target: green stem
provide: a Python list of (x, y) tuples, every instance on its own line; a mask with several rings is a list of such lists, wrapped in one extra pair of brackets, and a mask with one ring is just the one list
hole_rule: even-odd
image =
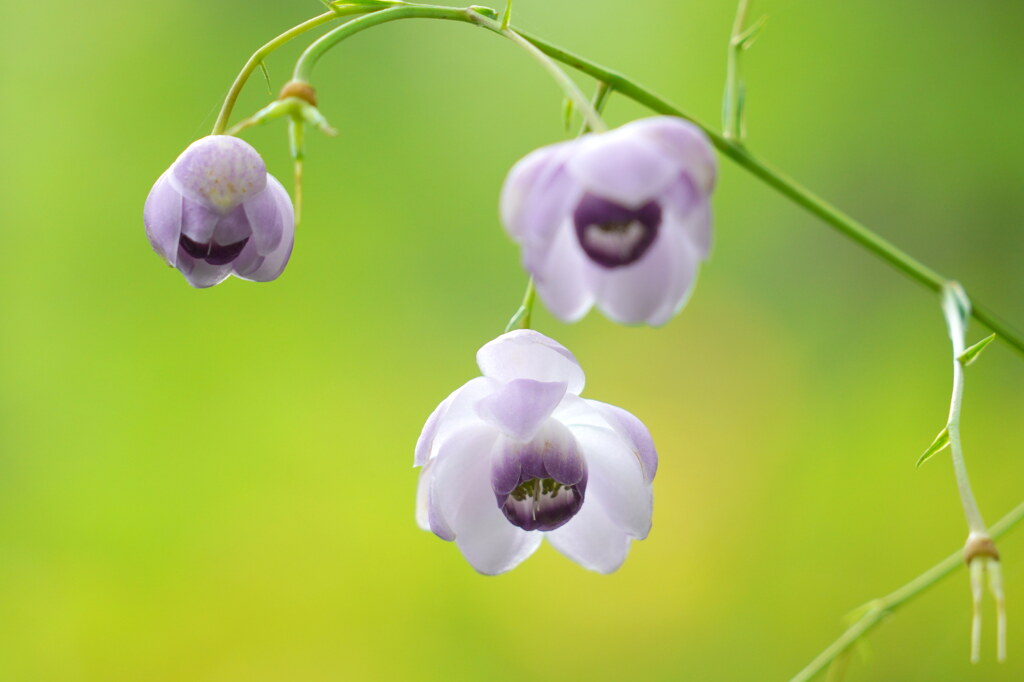
[(516, 329), (530, 329), (532, 313), (535, 297), (535, 287), (533, 278), (528, 279), (528, 284), (520, 307), (509, 321), (504, 331), (506, 333)]
[(523, 49), (547, 70), (569, 98), (573, 100), (592, 129), (601, 131), (606, 130), (605, 124), (575, 83), (544, 52), (511, 28), (503, 28), (503, 24), (488, 17), (472, 8), (456, 8), (428, 5), (404, 5), (375, 12), (349, 22), (330, 31), (310, 45), (297, 61), (293, 74), (294, 80), (310, 82), (313, 69), (321, 58), (338, 43), (366, 29), (385, 23), (407, 18), (419, 18), (457, 21), (475, 24), (506, 37)]
[[(962, 550), (957, 550), (918, 577), (886, 596), (868, 603), (866, 612), (855, 622), (836, 640), (796, 675), (792, 678), (792, 682), (805, 682), (815, 676), (891, 613), (964, 565)], [(1024, 503), (1021, 503), (991, 527), (990, 536), (994, 539), (1006, 533), (1024, 518)]]
[(314, 17), (292, 28), (276, 37), (262, 46), (251, 56), (235, 79), (226, 96), (211, 134), (215, 135), (224, 134), (234, 105), (244, 86), (251, 75), (263, 62), (266, 57), (275, 50), (296, 37), (312, 29), (339, 18), (379, 11), (380, 7), (368, 6), (353, 6), (340, 8)]
[(739, 0), (732, 30), (727, 57), (727, 67), (726, 86), (723, 105), (723, 133), (726, 138), (738, 141), (742, 140), (741, 109), (741, 87), (739, 73), (739, 56), (742, 49), (741, 37), (748, 7), (748, 0)]
[[(928, 289), (939, 294), (948, 279), (923, 263), (897, 248), (859, 222), (823, 200), (808, 189), (756, 157), (737, 141), (731, 140), (690, 116), (666, 100), (623, 75), (537, 37), (513, 28), (512, 32), (533, 44), (542, 52), (572, 68), (597, 79), (656, 113), (680, 117), (689, 121), (704, 131), (721, 153), (768, 184), (782, 195), (837, 229), (852, 240)], [(303, 53), (295, 67), (295, 79), (307, 82), (315, 62), (336, 43), (358, 32), (401, 18), (430, 18), (451, 20), (475, 25), (508, 38), (499, 23), (470, 8), (442, 7), (431, 5), (402, 5), (363, 16), (335, 29), (314, 43)], [(1024, 337), (981, 306), (975, 306), (971, 314), (996, 334), (1024, 355)]]

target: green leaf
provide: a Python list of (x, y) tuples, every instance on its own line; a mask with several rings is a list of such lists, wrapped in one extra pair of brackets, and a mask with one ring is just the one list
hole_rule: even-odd
[(965, 367), (973, 363), (981, 353), (998, 335), (994, 333), (965, 350), (957, 359)]
[(919, 467), (926, 461), (936, 454), (940, 452), (950, 445), (948, 427), (945, 427), (938, 435), (926, 451), (920, 457), (917, 461), (915, 466)]

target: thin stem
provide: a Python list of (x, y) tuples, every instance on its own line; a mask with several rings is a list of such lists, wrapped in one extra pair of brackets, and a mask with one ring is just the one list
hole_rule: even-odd
[(967, 322), (971, 303), (958, 283), (948, 283), (943, 290), (942, 308), (945, 317), (952, 346), (953, 364), (953, 384), (947, 429), (955, 477), (965, 516), (971, 533), (986, 534), (986, 528), (972, 491), (967, 473), (960, 436), (960, 422), (964, 381), (964, 365), (960, 358), (966, 349), (965, 339)]
[(349, 22), (326, 33), (307, 48), (296, 63), (293, 78), (299, 81), (310, 82), (313, 69), (321, 58), (334, 46), (357, 33), (377, 25), (406, 18), (419, 18), (458, 21), (475, 24), (506, 37), (523, 49), (546, 69), (568, 97), (573, 100), (593, 129), (601, 131), (606, 130), (606, 126), (579, 88), (551, 58), (512, 28), (503, 28), (502, 24), (470, 8), (456, 8), (428, 5), (404, 5), (375, 12)]
[[(529, 53), (544, 67), (559, 85), (567, 96), (576, 103), (583, 116), (588, 128), (596, 132), (602, 132), (607, 130), (607, 126), (595, 108), (585, 96), (576, 84), (559, 66), (542, 51), (514, 30), (509, 29), (499, 31)], [(479, 14), (482, 20), (481, 25), (493, 29), (482, 22), (491, 22)]]
[(723, 133), (726, 138), (738, 141), (742, 139), (741, 110), (740, 98), (741, 86), (739, 75), (739, 55), (742, 49), (742, 42), (741, 37), (748, 7), (748, 0), (739, 0), (732, 30), (727, 58), (727, 69), (726, 86), (723, 104)]
[(211, 134), (216, 135), (223, 134), (227, 127), (232, 110), (244, 86), (251, 75), (269, 54), (294, 38), (312, 29), (336, 19), (372, 12), (379, 11), (379, 7), (367, 6), (354, 6), (339, 8), (312, 18), (286, 31), (265, 44), (253, 53), (233, 82), (225, 98)]
[[(924, 573), (885, 597), (869, 602), (867, 609), (845, 632), (793, 678), (791, 682), (804, 682), (811, 679), (847, 650), (888, 615), (964, 565), (962, 550), (957, 550)], [(990, 536), (995, 539), (1006, 533), (1024, 518), (1024, 501), (990, 528)]]
[(528, 281), (527, 287), (520, 307), (509, 321), (504, 330), (506, 333), (515, 329), (530, 329), (532, 313), (535, 297), (535, 286), (532, 276)]

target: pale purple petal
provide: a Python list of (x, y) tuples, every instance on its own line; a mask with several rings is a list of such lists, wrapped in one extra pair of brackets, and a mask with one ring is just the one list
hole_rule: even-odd
[(547, 533), (546, 537), (558, 551), (587, 569), (607, 574), (615, 571), (621, 566), (627, 556), (630, 544), (630, 537), (611, 520), (600, 505), (589, 499), (584, 501), (582, 507), (571, 520), (561, 527)]
[[(243, 206), (259, 254), (265, 256), (273, 252), (280, 244), (287, 229), (285, 221), (290, 214), (283, 209), (284, 204), (291, 208), (291, 200), (283, 186), (275, 177), (268, 175), (267, 186), (264, 191), (245, 202)], [(294, 232), (293, 219), (290, 232)]]
[[(679, 312), (685, 305), (694, 288), (700, 261), (698, 250), (691, 241), (689, 231), (686, 227), (676, 227), (670, 218), (666, 230), (666, 237), (671, 243), (670, 251), (672, 256), (672, 272), (662, 305), (648, 317), (647, 323), (658, 327), (667, 322)], [(698, 211), (690, 215), (689, 220), (700, 221), (705, 215), (703, 211)]]
[(712, 238), (711, 227), (711, 209), (707, 196), (699, 194), (691, 181), (684, 175), (676, 182), (672, 183), (659, 198), (667, 208), (665, 223), (670, 223), (683, 230), (700, 258), (705, 259), (710, 251)]
[(259, 193), (265, 188), (267, 175), (264, 163), (254, 148), (240, 138), (224, 135), (211, 135), (195, 141), (180, 155), (171, 168), (170, 180), (173, 186), (187, 198), (224, 213)]
[(625, 324), (650, 323), (651, 319), (663, 306), (668, 294), (675, 263), (672, 251), (673, 238), (668, 229), (661, 229), (654, 242), (641, 259), (630, 265), (611, 269), (593, 265), (588, 268), (588, 278), (595, 293), (598, 307), (612, 320)]
[(184, 253), (183, 249), (179, 249), (178, 258), (178, 267), (190, 285), (196, 288), (207, 288), (220, 283), (230, 275), (232, 270), (231, 264), (212, 265), (201, 259), (195, 259)]
[(221, 213), (190, 199), (185, 199), (182, 209), (182, 226), (181, 233), (187, 237), (198, 243), (209, 243), (214, 237), (214, 233), (222, 217)]
[(635, 416), (622, 408), (595, 400), (585, 400), (589, 405), (602, 415), (606, 422), (621, 436), (626, 440), (640, 461), (646, 481), (651, 482), (656, 474), (658, 462), (657, 452), (649, 432), (645, 425)]
[(514, 379), (477, 403), (477, 413), (484, 420), (500, 429), (505, 434), (518, 441), (529, 441), (555, 409), (565, 394), (567, 386), (565, 382), (545, 382), (528, 379)]
[(651, 486), (647, 481), (637, 455), (614, 430), (585, 426), (577, 426), (570, 429), (586, 459), (588, 470), (587, 504), (597, 503), (617, 526), (633, 537), (643, 539), (650, 530), (652, 510)]
[(648, 141), (630, 132), (625, 127), (611, 132), (587, 136), (580, 140), (580, 146), (566, 163), (571, 175), (589, 192), (629, 208), (638, 208), (660, 194), (675, 178), (679, 171), (678, 166)]
[(425, 464), (427, 460), (437, 455), (438, 447), (453, 433), (473, 424), (482, 423), (476, 411), (476, 403), (499, 387), (499, 383), (486, 377), (477, 377), (455, 390), (441, 402), (428, 419), (420, 435), (415, 448), (414, 462), (417, 466)]
[(706, 135), (695, 125), (678, 117), (662, 116), (638, 120), (625, 125), (618, 129), (624, 134), (636, 135), (648, 140), (665, 155), (669, 157), (692, 178), (702, 194), (707, 195), (714, 189), (717, 165), (713, 149)]
[(582, 318), (590, 309), (595, 301), (585, 274), (587, 263), (586, 257), (582, 250), (571, 222), (567, 220), (559, 229), (552, 245), (544, 253), (545, 260), (538, 270), (530, 270), (534, 276), (537, 292), (544, 304), (556, 317), (566, 322), (574, 322)]
[(502, 189), (500, 204), (502, 222), (511, 237), (522, 244), (546, 242), (575, 199), (574, 182), (564, 169), (565, 160), (573, 152), (575, 141), (552, 145), (536, 150), (519, 161), (511, 170)]
[(497, 437), (497, 430), (491, 427), (478, 425), (461, 431), (443, 445), (436, 461), (436, 469), (430, 489), (430, 505), (444, 524), (453, 531), (455, 540), (466, 559), (479, 572), (491, 575), (509, 571), (534, 552), (541, 542), (541, 534), (527, 532), (509, 523), (497, 506), (490, 484), (490, 451)]
[(477, 353), (477, 362), (484, 375), (503, 382), (524, 378), (545, 382), (565, 382), (569, 393), (578, 395), (584, 387), (586, 377), (574, 356), (564, 346), (533, 330), (516, 330), (502, 335), (483, 346)]
[[(283, 187), (277, 179), (267, 175), (267, 193), (273, 197), (278, 210), (282, 231), (280, 240), (272, 250), (263, 256), (263, 260), (254, 271), (238, 274), (241, 278), (254, 281), (269, 281), (277, 278), (286, 266), (293, 249), (295, 225), (294, 220), (294, 211), (291, 201)], [(258, 228), (253, 224), (253, 231), (254, 237)]]
[(147, 235), (154, 250), (167, 262), (172, 266), (176, 266), (178, 254), (178, 244), (181, 231), (183, 197), (171, 185), (168, 179), (169, 170), (159, 177), (146, 199), (143, 217)]

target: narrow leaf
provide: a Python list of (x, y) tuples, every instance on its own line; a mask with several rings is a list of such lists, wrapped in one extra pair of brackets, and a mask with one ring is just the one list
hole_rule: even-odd
[(750, 48), (762, 31), (768, 19), (767, 15), (763, 15), (752, 25), (736, 38), (737, 46), (741, 49), (745, 50)]
[(996, 338), (997, 334), (993, 333), (965, 350), (957, 359), (964, 367), (971, 365), (988, 345)]
[(507, 0), (505, 10), (502, 18), (501, 25), (501, 30), (503, 31), (508, 29), (510, 25), (512, 6), (512, 0)]
[(268, 89), (268, 93), (272, 95), (274, 94), (272, 88), (269, 73), (264, 61), (260, 60), (259, 64), (261, 71), (264, 76), (266, 84)]
[(940, 452), (950, 445), (948, 427), (945, 427), (938, 435), (926, 451), (920, 457), (917, 461), (915, 466), (919, 467), (926, 461), (936, 454)]
[(575, 112), (575, 102), (570, 98), (566, 96), (563, 100), (562, 113), (565, 131), (568, 133), (572, 126)]

